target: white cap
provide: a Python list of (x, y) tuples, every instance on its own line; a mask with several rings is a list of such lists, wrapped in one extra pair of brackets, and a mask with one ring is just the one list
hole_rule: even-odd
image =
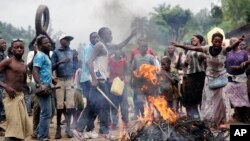
[(70, 41), (74, 39), (75, 38), (66, 34), (62, 34), (59, 39), (59, 41), (66, 38), (67, 39)]

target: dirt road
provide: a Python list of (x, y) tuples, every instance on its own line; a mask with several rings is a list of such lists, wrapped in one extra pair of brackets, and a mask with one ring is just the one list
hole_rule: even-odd
[[(69, 139), (67, 138), (65, 132), (65, 125), (62, 125), (62, 138), (58, 140), (56, 140), (54, 139), (56, 128), (56, 117), (54, 117), (53, 120), (53, 124), (50, 124), (50, 133), (49, 135), (51, 139), (49, 140), (52, 141), (79, 141), (75, 138), (73, 138)], [(118, 139), (119, 137), (120, 130), (119, 129), (115, 131), (114, 130), (110, 130), (110, 132), (111, 134), (116, 136)], [(87, 141), (108, 141), (107, 139), (99, 137), (100, 138), (94, 139), (90, 139)], [(33, 139), (31, 139), (31, 137), (28, 137), (24, 140), (27, 141), (36, 141)], [(95, 123), (96, 127), (95, 129), (98, 134), (98, 130), (99, 128), (97, 123)], [(4, 128), (5, 128), (6, 124), (6, 122), (0, 125), (0, 126)], [(4, 141), (4, 137), (0, 136), (0, 141)], [(30, 117), (30, 121), (32, 121), (32, 117)]]

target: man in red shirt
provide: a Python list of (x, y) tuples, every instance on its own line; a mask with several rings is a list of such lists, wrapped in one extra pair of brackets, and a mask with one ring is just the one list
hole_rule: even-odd
[[(132, 64), (136, 55), (141, 54), (140, 47), (146, 46), (144, 45), (147, 44), (145, 38), (141, 37), (139, 37), (137, 41), (138, 45), (138, 47), (133, 49), (131, 52), (131, 55), (130, 64)], [(138, 98), (137, 99), (137, 94), (136, 94), (134, 90), (133, 102), (134, 102), (134, 109), (135, 113), (133, 117), (131, 118), (132, 120), (137, 119), (138, 114), (139, 110), (139, 108), (137, 104), (136, 103), (136, 102)], [(152, 49), (153, 48), (149, 48), (148, 46), (146, 54), (149, 54), (153, 56), (154, 58), (156, 55)], [(135, 90), (133, 83), (134, 79), (133, 81), (133, 74), (131, 73), (130, 85), (132, 89)]]
[[(139, 37), (137, 42), (139, 46), (138, 47), (133, 49), (131, 52), (131, 56), (130, 63), (132, 63), (134, 59), (135, 55), (140, 54), (140, 52), (139, 47), (145, 44), (146, 42), (145, 38), (141, 37)], [(149, 54), (155, 57), (156, 55), (153, 50), (152, 48), (148, 48), (147, 50), (147, 54)]]

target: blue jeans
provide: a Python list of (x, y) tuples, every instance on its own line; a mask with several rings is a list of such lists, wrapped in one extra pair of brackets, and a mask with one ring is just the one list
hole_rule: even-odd
[(37, 128), (38, 132), (38, 139), (41, 140), (47, 138), (48, 138), (49, 133), (49, 129), (51, 114), (52, 114), (51, 101), (52, 95), (47, 95), (49, 96), (38, 96), (39, 105), (41, 110), (40, 112), (40, 116), (39, 123)]
[(27, 93), (25, 93), (24, 96), (25, 103), (27, 110), (28, 114), (31, 115), (32, 113), (32, 98), (31, 94)]
[[(90, 98), (89, 93), (91, 85), (90, 81), (85, 81), (87, 82), (82, 82), (80, 83), (82, 90), (82, 94), (86, 97), (87, 101), (87, 105), (81, 114), (77, 122), (77, 128), (76, 126), (77, 131), (82, 132), (83, 132), (85, 128), (87, 132), (92, 131), (93, 131), (94, 127), (94, 122), (97, 116), (97, 113), (94, 108), (94, 104), (90, 102)], [(87, 128), (85, 127), (87, 126)]]

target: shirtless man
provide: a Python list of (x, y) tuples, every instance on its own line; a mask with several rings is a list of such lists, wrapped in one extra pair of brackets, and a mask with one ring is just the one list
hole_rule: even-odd
[(3, 60), (0, 64), (0, 72), (4, 72), (5, 74), (5, 82), (0, 82), (0, 86), (4, 89), (3, 95), (4, 93), (4, 99), (3, 101), (6, 113), (6, 120), (7, 122), (5, 136), (5, 141), (19, 140), (23, 140), (26, 137), (32, 133), (32, 130), (25, 105), (23, 92), (23, 88), (26, 84), (26, 72), (27, 68), (22, 59), (22, 55), (24, 54), (24, 42), (20, 39), (15, 39), (17, 40), (13, 40), (11, 44), (13, 48), (13, 57)]

